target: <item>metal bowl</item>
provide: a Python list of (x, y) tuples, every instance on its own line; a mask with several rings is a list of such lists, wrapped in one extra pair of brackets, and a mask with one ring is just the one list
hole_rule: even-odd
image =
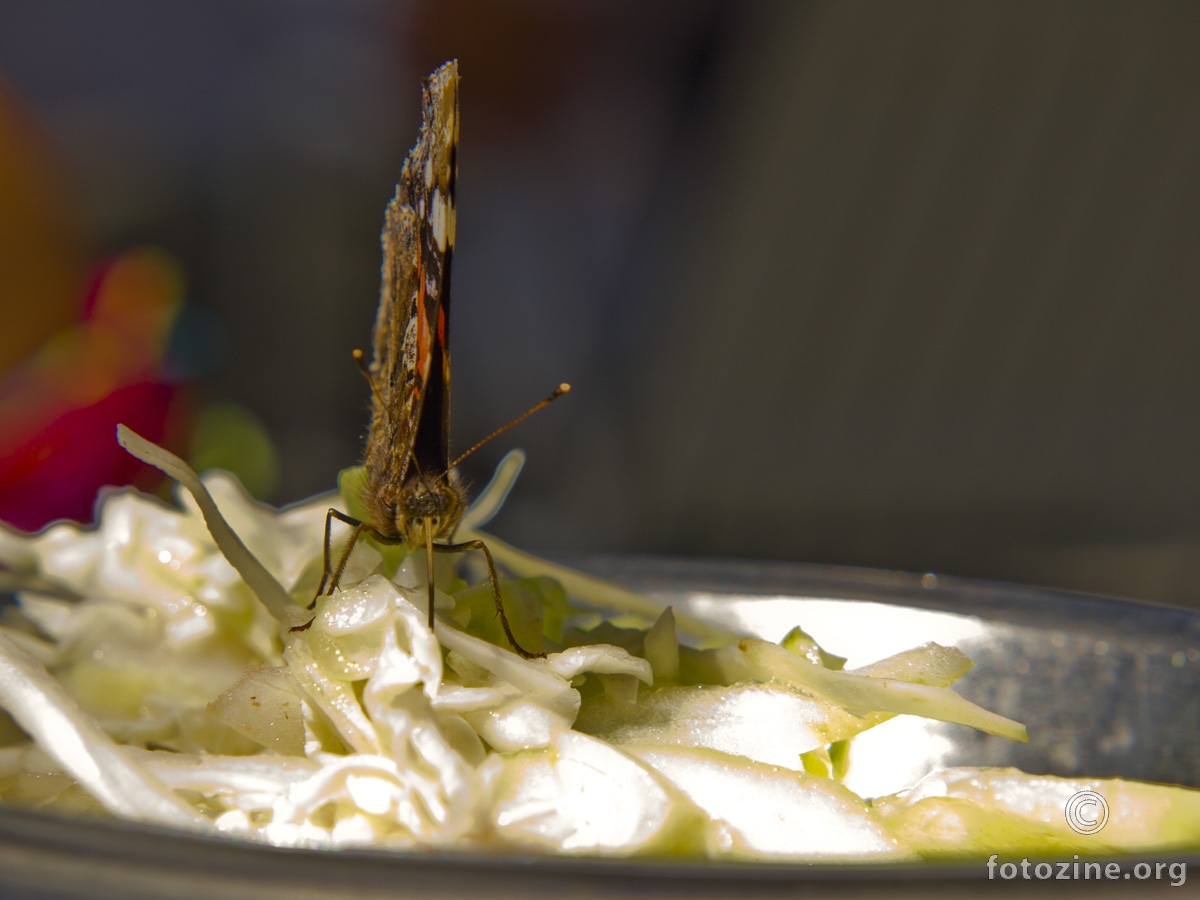
[[(955, 725), (898, 717), (856, 739), (850, 757), (849, 786), (868, 797), (900, 790), (935, 766), (1016, 766), (1028, 772), (1070, 776), (1120, 777), (1200, 787), (1200, 711), (1194, 688), (1200, 668), (1200, 612), (1038, 588), (881, 571), (766, 563), (595, 557), (568, 562), (743, 634), (777, 640), (797, 624), (854, 667), (928, 641), (960, 647), (976, 662), (955, 689), (977, 703), (1028, 724), (1031, 741), (1020, 745)], [(332, 898), (337, 897), (717, 897), (837, 895), (960, 893), (988, 877), (983, 864), (843, 866), (596, 860), (447, 853), (283, 850), (132, 825), (73, 820), (0, 808), (0, 897)], [(1141, 882), (1056, 882), (1054, 889), (1111, 894), (1146, 888)], [(1026, 890), (1040, 883), (1020, 880), (988, 884), (993, 889)], [(1200, 854), (1160, 859), (1200, 865)]]

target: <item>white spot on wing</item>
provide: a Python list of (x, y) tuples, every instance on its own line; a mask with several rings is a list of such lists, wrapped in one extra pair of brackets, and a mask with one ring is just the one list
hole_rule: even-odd
[(426, 159), (424, 165), (424, 177), (425, 185), (427, 189), (432, 186), (433, 180), (433, 173), (432, 162), (430, 159)]
[(431, 225), (437, 246), (440, 252), (445, 252), (447, 243), (447, 228), (446, 201), (439, 189), (434, 191), (431, 216)]
[(415, 367), (416, 363), (416, 343), (417, 317), (413, 316), (409, 320), (406, 327), (403, 343), (402, 364), (405, 369), (411, 369)]

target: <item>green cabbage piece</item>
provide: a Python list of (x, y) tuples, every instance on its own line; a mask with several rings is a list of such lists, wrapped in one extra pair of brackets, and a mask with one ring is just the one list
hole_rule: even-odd
[[(1200, 844), (1200, 790), (1115, 779), (1079, 779), (1028, 774), (1012, 768), (955, 768), (933, 772), (909, 790), (873, 800), (871, 806), (902, 841), (927, 859), (974, 858), (998, 854), (1005, 857), (1067, 858), (1074, 854), (1096, 856), (1193, 850)], [(1073, 797), (1084, 791), (1099, 793), (1108, 807), (1107, 820), (1095, 833), (1081, 833), (1070, 826), (1066, 811)], [(1101, 823), (1101, 813), (1088, 811), (1086, 820)]]

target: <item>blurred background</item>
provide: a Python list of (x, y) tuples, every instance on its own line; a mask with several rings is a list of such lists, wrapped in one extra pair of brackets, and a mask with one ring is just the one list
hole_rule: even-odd
[(1195, 605), (1200, 598), (1200, 8), (1188, 2), (655, 2), (371, 2), (0, 1), (0, 518), (33, 530), (55, 515), (87, 519), (99, 484), (155, 481), (115, 447), (112, 424), (121, 420), (202, 464), (234, 468), (258, 496), (280, 504), (333, 488), (337, 471), (359, 459), (369, 394), (349, 352), (367, 345), (377, 299), (382, 212), (419, 123), (420, 77), (451, 56), (460, 59), (462, 116), (454, 309), (454, 445), (463, 448), (567, 380), (576, 391), (465, 463), (467, 477), (480, 485), (506, 448), (525, 446), (530, 464), (493, 530), (528, 549), (740, 556), (901, 568), (1047, 584)]

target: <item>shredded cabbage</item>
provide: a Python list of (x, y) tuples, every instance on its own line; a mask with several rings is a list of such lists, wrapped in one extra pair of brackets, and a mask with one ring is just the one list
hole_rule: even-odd
[[(361, 470), (347, 470), (339, 481), (346, 496), (324, 496), (281, 511), (258, 505), (227, 474), (196, 475), (180, 460), (122, 428), (122, 445), (180, 481), (179, 509), (126, 489), (104, 496), (94, 530), (61, 522), (34, 536), (0, 529), (0, 560), (23, 591), (0, 628), (0, 704), (20, 728), (0, 731), (0, 802), (111, 816), (295, 847), (503, 847), (572, 854), (667, 854), (718, 858), (893, 861), (981, 851), (978, 834), (1002, 829), (1009, 845), (1079, 846), (1046, 812), (1070, 786), (1011, 772), (953, 770), (932, 775), (908, 792), (867, 802), (838, 782), (847, 740), (899, 713), (956, 722), (1016, 740), (1027, 740), (1024, 726), (969, 703), (948, 688), (971, 664), (961, 651), (929, 644), (851, 671), (798, 628), (777, 645), (735, 636), (628, 591), (522, 553), (487, 535), (486, 541), (507, 575), (500, 589), (521, 644), (544, 650), (544, 658), (525, 659), (512, 651), (496, 621), (489, 586), (467, 584), (451, 566), (438, 573), (436, 635), (428, 626), (423, 555), (361, 542), (336, 594), (319, 599), (310, 627), (297, 631), (320, 576), (325, 509), (357, 510)], [(1109, 832), (1105, 849), (1146, 848), (1196, 830), (1197, 792), (1122, 783), (1121, 810), (1144, 812)], [(460, 536), (472, 540), (508, 495), (524, 457), (510, 454), (464, 519)], [(1035, 787), (1052, 799), (1032, 804)]]

